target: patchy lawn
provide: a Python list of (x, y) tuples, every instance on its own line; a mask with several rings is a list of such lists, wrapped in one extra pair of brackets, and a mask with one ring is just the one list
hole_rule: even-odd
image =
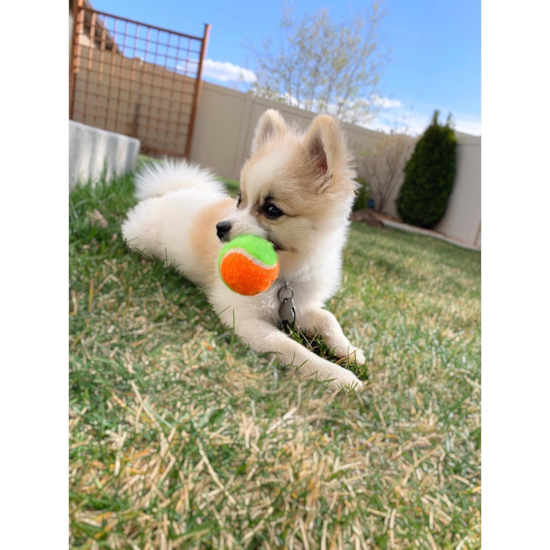
[(304, 380), (251, 350), (220, 324), (200, 291), (176, 272), (126, 250), (119, 228), (126, 211), (134, 204), (132, 176), (104, 185), (78, 188), (71, 194), (70, 245), (70, 539), (72, 548), (456, 548), (480, 548), (480, 255), (432, 238), (353, 224), (345, 252), (343, 281), (339, 293), (328, 303), (353, 343), (362, 346), (368, 358), (367, 371), (358, 374), (369, 381), (363, 393), (328, 392), (322, 384)]

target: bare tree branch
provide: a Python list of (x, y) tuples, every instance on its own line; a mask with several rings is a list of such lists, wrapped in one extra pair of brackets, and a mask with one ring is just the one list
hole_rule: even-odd
[(367, 122), (380, 108), (372, 98), (380, 94), (379, 81), (389, 57), (388, 52), (380, 48), (378, 36), (380, 24), (387, 15), (383, 7), (383, 0), (376, 0), (360, 14), (351, 14), (349, 20), (337, 22), (330, 18), (328, 9), (322, 8), (312, 15), (305, 13), (300, 19), (296, 14), (294, 2), (285, 2), (282, 9), (278, 40), (268, 39), (264, 40), (262, 49), (258, 49), (251, 43), (245, 44), (252, 54), (258, 79), (253, 89), (257, 95), (280, 101), (318, 113), (332, 114), (348, 122)]
[(368, 150), (359, 151), (357, 156), (359, 173), (369, 184), (371, 197), (374, 202), (374, 209), (379, 212), (383, 212), (397, 187), (402, 181), (404, 174), (404, 168), (414, 149), (415, 139), (407, 135), (407, 128), (401, 129), (399, 133), (394, 131), (384, 135)]

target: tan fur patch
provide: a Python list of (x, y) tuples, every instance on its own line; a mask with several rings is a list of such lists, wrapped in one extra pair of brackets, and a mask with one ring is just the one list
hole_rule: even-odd
[(212, 285), (215, 281), (217, 276), (217, 259), (220, 251), (223, 245), (218, 238), (216, 232), (216, 224), (228, 216), (235, 211), (236, 201), (231, 198), (224, 198), (205, 207), (197, 213), (194, 224), (191, 230), (190, 237), (191, 246), (204, 275), (204, 286)]

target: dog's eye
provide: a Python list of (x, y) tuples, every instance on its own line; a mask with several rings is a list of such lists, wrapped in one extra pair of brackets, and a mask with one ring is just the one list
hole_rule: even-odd
[(239, 208), (240, 205), (242, 200), (241, 197), (241, 195), (239, 191), (236, 207)]
[(283, 212), (273, 204), (267, 204), (264, 208), (264, 212), (267, 217), (271, 219), (275, 219), (278, 218), (283, 215)]

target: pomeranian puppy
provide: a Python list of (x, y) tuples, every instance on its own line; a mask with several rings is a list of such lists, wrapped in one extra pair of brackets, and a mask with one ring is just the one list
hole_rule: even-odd
[[(296, 322), (303, 332), (320, 334), (338, 357), (349, 357), (362, 364), (366, 361), (363, 352), (349, 343), (335, 317), (322, 307), (338, 288), (341, 271), (341, 252), (346, 238), (349, 214), (355, 195), (354, 173), (343, 134), (336, 120), (326, 115), (316, 117), (305, 135), (288, 126), (276, 110), (267, 110), (256, 127), (249, 160), (242, 167), (238, 200), (228, 197), (222, 185), (210, 172), (184, 162), (151, 165), (137, 177), (137, 196), (141, 201), (129, 214), (123, 226), (123, 234), (129, 246), (147, 255), (155, 256), (173, 265), (192, 281), (203, 288), (219, 317), (257, 352), (275, 352), (284, 364), (297, 366), (301, 374), (327, 381), (334, 386), (348, 385), (359, 389), (362, 385), (355, 375), (343, 367), (321, 358), (292, 339), (280, 329), (280, 289), (287, 285), (285, 292), (293, 293)], [(273, 242), (279, 259), (280, 270), (278, 278), (269, 289), (255, 296), (242, 296), (231, 291), (222, 281), (217, 271), (217, 259), (223, 243), (243, 234), (256, 235)]]

